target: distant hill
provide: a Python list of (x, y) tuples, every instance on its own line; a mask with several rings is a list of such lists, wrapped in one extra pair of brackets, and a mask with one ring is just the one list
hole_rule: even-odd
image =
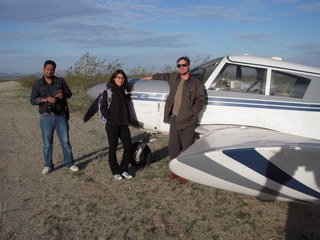
[[(16, 73), (10, 74), (4, 73), (0, 73), (0, 80), (12, 80), (17, 79), (28, 76), (32, 75), (35, 76), (41, 77), (43, 73), (41, 72), (36, 72), (38, 73), (30, 74), (26, 74)], [(60, 71), (56, 71), (55, 75), (61, 77), (62, 77), (66, 76), (69, 72), (70, 71), (64, 70)]]
[(5, 80), (11, 80), (20, 78), (25, 76), (25, 75), (17, 73), (14, 74), (0, 73), (0, 79)]

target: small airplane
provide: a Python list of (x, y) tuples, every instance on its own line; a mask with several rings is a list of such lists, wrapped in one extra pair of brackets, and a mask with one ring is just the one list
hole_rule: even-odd
[[(283, 61), (279, 58), (263, 58), (245, 54), (221, 57), (194, 68), (190, 72), (205, 84), (207, 95), (207, 101), (203, 110), (199, 115), (199, 124), (196, 130), (200, 137), (189, 148), (169, 163), (169, 167), (172, 172), (191, 181), (217, 188), (253, 196), (266, 201), (278, 200), (305, 203), (320, 204), (320, 68), (312, 67)], [(169, 133), (169, 125), (162, 122), (165, 100), (169, 92), (169, 87), (166, 82), (157, 80), (145, 81), (138, 79), (131, 79), (132, 89), (132, 99), (131, 114), (135, 120), (133, 125), (151, 132)], [(90, 88), (87, 94), (94, 99), (106, 88), (106, 84), (102, 83)], [(142, 147), (148, 147), (145, 140)]]

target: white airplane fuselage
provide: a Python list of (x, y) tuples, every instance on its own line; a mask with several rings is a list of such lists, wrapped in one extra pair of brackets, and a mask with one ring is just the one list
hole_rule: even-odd
[[(276, 60), (247, 56), (234, 56), (224, 58), (217, 67), (213, 73), (205, 83), (208, 95), (208, 100), (206, 108), (199, 124), (227, 124), (260, 127), (286, 133), (320, 140), (320, 101), (320, 95), (315, 92), (320, 89), (320, 69), (297, 65)], [(230, 89), (221, 89), (212, 85), (217, 83), (221, 70), (227, 63), (231, 67), (242, 67), (253, 75), (253, 71), (264, 71), (264, 85), (260, 86), (252, 91), (239, 90), (234, 88), (233, 92), (231, 88), (233, 83), (239, 82), (239, 80), (230, 80)], [(295, 86), (290, 82), (300, 77), (307, 80), (310, 79), (309, 85), (302, 98), (302, 93), (291, 96), (299, 85)], [(287, 77), (287, 86), (281, 86), (284, 93), (278, 92), (279, 90), (272, 88), (272, 81), (277, 81), (272, 77), (275, 70), (279, 79)]]

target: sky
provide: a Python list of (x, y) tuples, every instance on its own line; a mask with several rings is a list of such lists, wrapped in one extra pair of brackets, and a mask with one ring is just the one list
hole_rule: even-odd
[(196, 59), (214, 59), (225, 55), (240, 54), (247, 54), (265, 57), (280, 57), (287, 61), (320, 67), (320, 1), (312, 0), (49, 0), (0, 0), (0, 73), (14, 74), (12, 73), (31, 74), (42, 71), (44, 61), (48, 59), (54, 60), (57, 64), (57, 70), (67, 70), (85, 54), (88, 53), (99, 60), (104, 60), (108, 63), (117, 60), (123, 65), (124, 70), (136, 67), (153, 68), (160, 70), (166, 65), (175, 66), (177, 59), (182, 56), (189, 56), (194, 64)]

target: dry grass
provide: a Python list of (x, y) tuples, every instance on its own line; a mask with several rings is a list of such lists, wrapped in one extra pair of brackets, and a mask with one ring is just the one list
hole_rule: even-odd
[[(174, 180), (169, 181), (165, 178), (170, 174), (168, 167), (167, 136), (157, 135), (158, 139), (150, 144), (155, 162), (142, 169), (131, 168), (130, 172), (135, 176), (132, 180), (114, 181), (106, 161), (108, 147), (104, 128), (96, 118), (85, 124), (82, 121), (83, 112), (73, 112), (70, 121), (70, 135), (75, 159), (81, 170), (75, 174), (63, 168), (61, 151), (57, 139), (55, 139), (54, 151), (55, 171), (45, 176), (40, 173), (43, 165), (37, 109), (28, 103), (29, 92), (24, 90), (16, 84), (0, 84), (1, 118), (1, 149), (0, 173), (1, 185), (0, 192), (1, 212), (0, 239), (146, 239), (261, 239), (265, 240), (320, 239), (319, 227), (320, 219), (320, 207), (276, 202), (261, 202), (254, 198), (193, 183), (180, 184)], [(131, 129), (133, 140), (137, 141), (143, 137), (143, 131)], [(121, 144), (118, 152), (121, 156)]]

